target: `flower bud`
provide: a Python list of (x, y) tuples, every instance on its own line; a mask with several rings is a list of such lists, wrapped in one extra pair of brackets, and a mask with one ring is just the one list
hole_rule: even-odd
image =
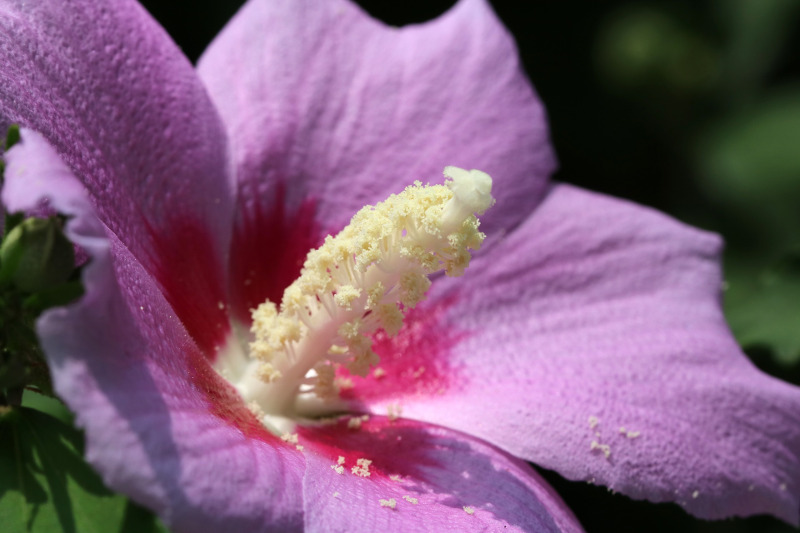
[(75, 259), (73, 246), (63, 234), (58, 219), (51, 217), (46, 219), (36, 218), (28, 218), (11, 230), (0, 247), (0, 283), (10, 282), (19, 289), (28, 292), (35, 292), (50, 288), (66, 281), (73, 272)]

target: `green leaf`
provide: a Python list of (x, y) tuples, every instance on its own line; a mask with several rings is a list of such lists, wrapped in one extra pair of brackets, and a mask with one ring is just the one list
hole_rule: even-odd
[(131, 533), (144, 533), (160, 531), (154, 516), (131, 502), (125, 497), (111, 493), (90, 466), (82, 459), (82, 436), (80, 432), (52, 416), (33, 409), (23, 407), (14, 409), (4, 408), (0, 418), (0, 523), (4, 532), (12, 533), (23, 532), (106, 533), (110, 532)]
[(72, 426), (74, 421), (74, 417), (67, 407), (61, 400), (54, 397), (42, 394), (26, 388), (24, 392), (21, 405), (47, 414), (55, 418), (68, 425)]
[(727, 289), (725, 301), (725, 311), (731, 327), (738, 341), (745, 347), (764, 345), (770, 347), (778, 362), (787, 365), (800, 362), (800, 254), (790, 254), (768, 269), (762, 269), (744, 266), (740, 263), (732, 262), (727, 277)]

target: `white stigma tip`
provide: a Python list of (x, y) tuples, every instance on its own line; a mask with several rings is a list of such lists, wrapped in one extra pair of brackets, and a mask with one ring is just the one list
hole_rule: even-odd
[(491, 194), (492, 186), (492, 179), (487, 173), (473, 169), (468, 171), (464, 169), (452, 166), (446, 166), (443, 173), (450, 181), (446, 182), (447, 187), (453, 192), (455, 202), (461, 204), (461, 208), (471, 214), (482, 214), (496, 202)]

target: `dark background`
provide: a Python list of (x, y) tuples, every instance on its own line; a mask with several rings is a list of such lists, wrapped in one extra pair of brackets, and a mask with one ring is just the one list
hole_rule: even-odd
[[(549, 110), (553, 140), (562, 166), (554, 178), (652, 206), (691, 224), (723, 234), (728, 244), (725, 260), (728, 289), (725, 296), (726, 312), (735, 334), (756, 364), (766, 371), (796, 383), (800, 382), (800, 145), (800, 32), (796, 32), (800, 3), (795, 0), (558, 1), (516, 2), (493, 0), (493, 6), (517, 40), (526, 70)], [(690, 517), (675, 505), (640, 503), (587, 484), (567, 482), (554, 473), (543, 472), (590, 532), (608, 531), (687, 532), (746, 532), (773, 533), (796, 530), (768, 517), (705, 523)], [(242, 2), (202, 0), (149, 0), (143, 2), (193, 62)], [(357, 2), (376, 17), (396, 26), (426, 21), (444, 12), (454, 1), (414, 1), (364, 0)]]

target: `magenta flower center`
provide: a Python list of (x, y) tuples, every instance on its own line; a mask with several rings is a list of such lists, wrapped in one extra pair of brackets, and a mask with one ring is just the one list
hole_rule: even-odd
[(449, 276), (460, 276), (471, 260), (470, 250), (478, 250), (484, 238), (475, 214), (483, 214), (494, 202), (491, 193), (492, 178), (480, 171), (446, 167), (444, 173), (448, 179), (444, 185), (424, 186), (418, 182), (377, 205), (363, 207), (337, 236), (327, 236), (322, 246), (309, 253), (299, 277), (285, 290), (280, 307), (268, 300), (252, 310), (253, 323), (246, 343), (235, 343), (218, 358), (215, 368), (234, 385), (253, 412), (268, 429), (277, 434), (291, 432), (297, 420), (317, 418), (347, 411), (338, 393), (349, 384), (341, 371), (362, 377), (383, 372), (378, 355), (373, 350), (373, 337), (380, 329), (389, 337), (395, 337), (402, 327), (405, 313), (423, 300), (430, 285), (429, 275), (442, 271)]

